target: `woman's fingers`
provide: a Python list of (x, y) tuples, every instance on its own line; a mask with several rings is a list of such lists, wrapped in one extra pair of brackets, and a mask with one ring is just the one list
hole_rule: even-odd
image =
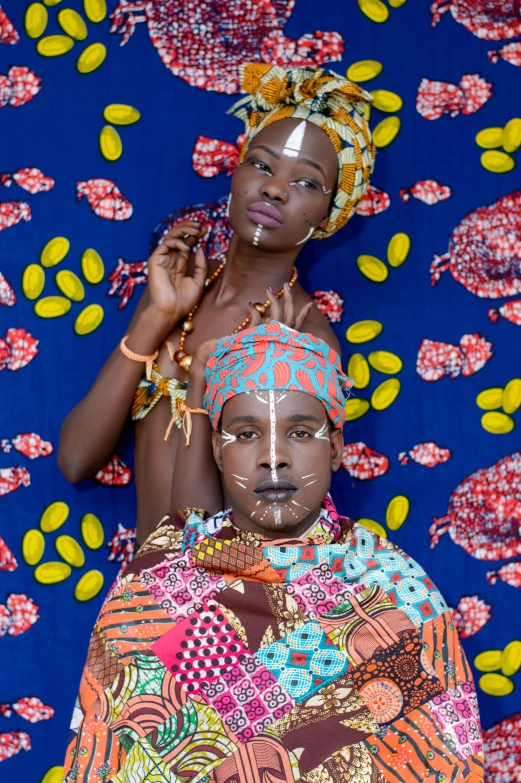
[(290, 328), (294, 328), (295, 324), (295, 310), (294, 301), (292, 293), (291, 288), (288, 283), (285, 283), (283, 288), (284, 308), (283, 319), (283, 323)]
[(259, 325), (263, 321), (260, 313), (254, 305), (254, 304), (249, 302), (248, 307), (250, 318), (250, 327), (254, 327)]
[(267, 290), (268, 297), (270, 304), (269, 316), (268, 320), (273, 320), (281, 322), (283, 317), (283, 307), (277, 298), (273, 290), (270, 286)]
[(193, 281), (202, 289), (205, 283), (207, 272), (207, 262), (205, 254), (202, 248), (200, 246), (195, 253), (194, 262)]
[(314, 306), (314, 302), (310, 302), (303, 307), (299, 312), (295, 320), (295, 324), (294, 328), (298, 331), (301, 331), (304, 323), (307, 317)]

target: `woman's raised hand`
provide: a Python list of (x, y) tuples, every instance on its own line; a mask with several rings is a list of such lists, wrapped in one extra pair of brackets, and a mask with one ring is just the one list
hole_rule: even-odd
[(283, 296), (278, 299), (272, 289), (268, 288), (267, 292), (270, 303), (270, 308), (263, 317), (253, 304), (249, 304), (250, 326), (256, 326), (262, 323), (267, 323), (271, 321), (278, 321), (286, 326), (301, 332), (304, 323), (309, 313), (314, 305), (314, 302), (310, 302), (302, 307), (300, 311), (296, 314), (293, 294), (291, 288), (287, 282), (283, 289)]
[(207, 262), (202, 246), (197, 249), (194, 256), (194, 267), (192, 275), (187, 274), (188, 265), (193, 247), (203, 238), (206, 231), (197, 221), (183, 221), (171, 229), (165, 236), (162, 242), (153, 252), (148, 261), (148, 284), (151, 306), (156, 314), (165, 317), (171, 326), (191, 311), (202, 295), (207, 274)]

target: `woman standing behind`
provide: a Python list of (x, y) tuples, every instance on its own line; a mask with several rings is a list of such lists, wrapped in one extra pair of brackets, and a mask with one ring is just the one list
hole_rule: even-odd
[[(236, 332), (248, 325), (255, 308), (264, 314), (278, 298), (292, 291), (297, 312), (313, 302), (297, 281), (296, 258), (309, 239), (328, 237), (347, 223), (367, 187), (374, 163), (374, 150), (363, 109), (372, 99), (368, 93), (334, 72), (310, 68), (284, 69), (263, 64), (246, 64), (241, 67), (241, 82), (248, 95), (229, 110), (246, 124), (246, 141), (242, 149), (239, 166), (232, 179), (228, 210), (233, 233), (225, 263), (206, 258), (200, 244), (205, 235), (200, 225), (190, 220), (178, 224), (165, 237), (148, 261), (148, 283), (123, 339), (106, 362), (88, 394), (67, 416), (61, 430), (57, 465), (73, 484), (94, 476), (113, 455), (130, 412), (135, 423), (135, 473), (137, 493), (137, 541), (140, 545), (169, 509), (172, 479), (182, 415), (177, 409), (184, 402), (191, 359), (200, 343)], [(306, 329), (339, 351), (338, 341), (322, 315), (313, 310), (306, 319)]]

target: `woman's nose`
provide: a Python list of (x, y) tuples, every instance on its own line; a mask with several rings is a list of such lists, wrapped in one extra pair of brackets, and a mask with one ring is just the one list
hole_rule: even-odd
[(264, 181), (261, 188), (261, 192), (262, 196), (273, 201), (285, 204), (288, 199), (288, 193), (285, 189), (285, 184), (274, 177), (271, 177)]

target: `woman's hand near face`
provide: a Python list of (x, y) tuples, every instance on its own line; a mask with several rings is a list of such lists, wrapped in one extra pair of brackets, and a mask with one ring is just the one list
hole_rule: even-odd
[(186, 274), (192, 249), (203, 237), (206, 231), (195, 221), (183, 221), (171, 229), (151, 255), (148, 261), (148, 288), (150, 299), (148, 306), (155, 316), (164, 319), (171, 329), (183, 317), (189, 313), (199, 300), (203, 292), (207, 271), (207, 261), (203, 250), (200, 246), (195, 252), (193, 275)]

